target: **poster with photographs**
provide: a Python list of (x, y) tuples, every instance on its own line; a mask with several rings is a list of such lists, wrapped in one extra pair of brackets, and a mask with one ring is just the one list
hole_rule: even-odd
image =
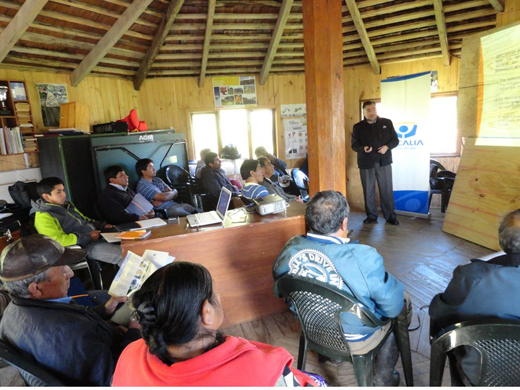
[(284, 126), (286, 159), (294, 159), (305, 158), (307, 153), (307, 122), (306, 118), (296, 118), (292, 119), (283, 119)]
[(68, 102), (67, 91), (66, 85), (62, 84), (40, 84), (36, 83), (37, 87), (40, 103), (44, 126), (47, 127), (58, 127), (60, 120), (60, 104)]
[(216, 109), (225, 108), (242, 108), (253, 107), (257, 105), (255, 78), (254, 76), (233, 76), (229, 77), (223, 77), (213, 78), (213, 83), (215, 107)]

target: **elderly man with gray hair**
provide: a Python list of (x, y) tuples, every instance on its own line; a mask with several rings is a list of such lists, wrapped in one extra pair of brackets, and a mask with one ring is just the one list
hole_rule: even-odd
[[(432, 321), (431, 334), (436, 335), (441, 329), (459, 322), (485, 318), (520, 319), (520, 300), (516, 299), (520, 294), (520, 208), (505, 216), (498, 229), (499, 243), (505, 254), (495, 257), (488, 261), (474, 259), (468, 264), (459, 266), (454, 270), (452, 279), (444, 292), (435, 296), (430, 305), (429, 313)], [(477, 351), (471, 348), (462, 347), (453, 351), (457, 360), (463, 382), (473, 385), (477, 384), (480, 371), (480, 357)]]
[(92, 309), (75, 304), (67, 295), (73, 273), (69, 266), (83, 261), (86, 255), (86, 250), (65, 248), (56, 241), (46, 236), (36, 234), (16, 241), (5, 248), (0, 257), (0, 279), (12, 298), (0, 322), (0, 340), (33, 356), (36, 360), (68, 385), (97, 386), (109, 386), (118, 356), (126, 345), (140, 338), (139, 326), (137, 323), (129, 325), (129, 329), (113, 326), (105, 321), (111, 317), (119, 303), (125, 301), (126, 297), (112, 297), (104, 304)]

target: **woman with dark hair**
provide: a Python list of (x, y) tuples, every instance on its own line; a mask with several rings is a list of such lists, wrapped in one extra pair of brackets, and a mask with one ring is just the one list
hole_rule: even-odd
[(312, 379), (302, 372), (292, 369), (293, 358), (285, 349), (230, 336), (225, 336), (218, 330), (224, 319), (224, 313), (218, 296), (214, 290), (211, 276), (207, 269), (201, 265), (187, 262), (175, 262), (154, 273), (133, 296), (133, 304), (137, 309), (137, 317), (140, 324), (143, 339), (130, 344), (123, 352), (118, 362), (113, 379), (113, 386), (278, 386), (315, 385)]

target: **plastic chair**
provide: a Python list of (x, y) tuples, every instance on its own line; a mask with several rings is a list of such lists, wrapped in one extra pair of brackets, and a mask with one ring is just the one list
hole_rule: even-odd
[[(364, 355), (351, 355), (340, 321), (340, 313), (349, 312), (355, 315), (366, 325), (370, 327), (380, 327), (385, 325), (391, 320), (387, 319), (380, 320), (360, 302), (350, 294), (317, 280), (286, 275), (276, 281), (274, 289), (276, 296), (285, 297), (286, 301), (293, 303), (298, 318), (302, 327), (298, 357), (298, 369), (304, 370), (308, 348), (320, 354), (336, 360), (348, 361), (353, 364), (358, 386), (373, 386), (373, 369), (374, 359), (388, 337), (389, 332), (376, 348)], [(406, 307), (403, 307), (403, 311), (397, 319), (392, 320), (395, 334), (401, 357), (407, 386), (413, 386), (413, 380), (411, 356), (406, 317)]]
[(37, 386), (66, 386), (68, 385), (49, 372), (48, 370), (38, 363), (36, 361), (32, 356), (24, 352), (10, 346), (1, 341), (0, 342), (0, 359), (18, 369), (22, 377), (27, 385), (32, 387)]
[(444, 166), (435, 160), (430, 160), (430, 185), (429, 206), (430, 208), (431, 201), (434, 194), (441, 194), (441, 212), (444, 213), (448, 205), (455, 179), (456, 174), (452, 172), (447, 170)]
[(449, 354), (455, 347), (470, 346), (474, 348), (480, 353), (481, 365), (480, 379), (476, 386), (520, 386), (520, 334), (520, 321), (497, 319), (484, 319), (461, 322), (445, 329), (436, 337), (432, 341), (430, 372), (430, 386), (441, 386), (447, 355), (449, 358), (452, 386), (461, 386), (468, 385), (459, 374), (453, 354)]
[(173, 164), (165, 167), (164, 174), (164, 178), (167, 184), (171, 187), (177, 190), (179, 193), (178, 199), (196, 206), (196, 203), (192, 188), (194, 185), (194, 178), (190, 175), (188, 171), (177, 165)]
[(299, 190), (301, 196), (304, 201), (307, 201), (309, 198), (309, 180), (308, 176), (303, 173), (299, 168), (294, 168), (291, 172), (291, 176), (295, 184)]

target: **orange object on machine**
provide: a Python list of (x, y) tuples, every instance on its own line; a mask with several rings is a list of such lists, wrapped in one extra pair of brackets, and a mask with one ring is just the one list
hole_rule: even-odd
[(145, 121), (139, 121), (139, 120), (136, 109), (132, 109), (127, 117), (124, 118), (118, 121), (123, 122), (127, 122), (128, 124), (128, 130), (132, 132), (137, 131), (147, 131), (148, 129), (147, 125)]

